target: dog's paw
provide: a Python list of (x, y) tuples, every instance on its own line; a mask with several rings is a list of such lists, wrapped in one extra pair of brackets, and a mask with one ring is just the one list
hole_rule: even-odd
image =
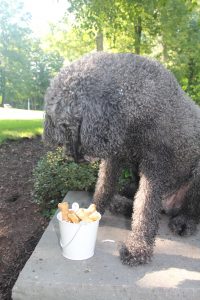
[(175, 217), (170, 220), (168, 225), (172, 232), (177, 235), (184, 236), (188, 236), (193, 235), (196, 231), (197, 227), (196, 223), (193, 219), (186, 217), (188, 216), (181, 215), (176, 217)]
[(125, 264), (131, 266), (136, 266), (149, 263), (151, 261), (152, 255), (152, 248), (147, 246), (143, 245), (133, 247), (132, 246), (130, 250), (125, 244), (122, 244), (120, 251), (120, 258), (123, 264)]

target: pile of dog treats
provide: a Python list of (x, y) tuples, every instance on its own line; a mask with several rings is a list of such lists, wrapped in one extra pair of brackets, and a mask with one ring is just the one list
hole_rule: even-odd
[(69, 205), (67, 202), (63, 202), (58, 204), (58, 208), (61, 210), (62, 216), (62, 220), (72, 223), (78, 223), (82, 221), (87, 222), (93, 222), (101, 219), (101, 214), (96, 210), (96, 206), (95, 204), (91, 204), (87, 209), (82, 208), (78, 208), (75, 212), (73, 209), (69, 209)]

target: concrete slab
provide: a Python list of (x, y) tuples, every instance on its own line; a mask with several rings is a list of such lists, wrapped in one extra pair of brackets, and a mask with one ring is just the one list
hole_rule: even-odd
[[(95, 254), (91, 259), (80, 261), (71, 261), (63, 257), (58, 242), (59, 237), (57, 219), (53, 218), (34, 251), (18, 278), (12, 292), (13, 300), (67, 300), (86, 300), (124, 299), (133, 300), (159, 299), (166, 300), (177, 299), (200, 300), (200, 232), (195, 236), (187, 238), (180, 238), (172, 235), (167, 226), (167, 218), (163, 217), (161, 218), (159, 234), (156, 241), (155, 253), (152, 262), (148, 265), (132, 268), (122, 265), (119, 259), (118, 251), (119, 241), (123, 241), (126, 237), (130, 228), (130, 221), (120, 216), (113, 216), (107, 213), (102, 218), (99, 229)], [(92, 199), (90, 194), (83, 192), (69, 192), (66, 197), (68, 202), (78, 201), (81, 206), (86, 207)]]

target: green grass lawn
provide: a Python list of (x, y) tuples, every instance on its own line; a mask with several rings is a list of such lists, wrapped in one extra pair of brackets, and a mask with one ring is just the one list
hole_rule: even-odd
[(39, 119), (35, 119), (33, 120), (0, 120), (0, 143), (1, 143), (7, 139), (17, 139), (25, 137), (29, 137), (27, 138), (33, 137), (37, 135), (41, 135), (43, 130), (43, 120)]

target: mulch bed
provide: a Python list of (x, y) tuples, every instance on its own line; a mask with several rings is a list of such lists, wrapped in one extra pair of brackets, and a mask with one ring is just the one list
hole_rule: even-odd
[(0, 300), (11, 300), (11, 291), (19, 273), (30, 256), (46, 227), (49, 221), (41, 214), (41, 210), (33, 201), (32, 193), (33, 189), (33, 185), (32, 172), (38, 161), (49, 149), (44, 146), (40, 137), (38, 137), (31, 139), (23, 139), (15, 141), (8, 141), (0, 146)]

